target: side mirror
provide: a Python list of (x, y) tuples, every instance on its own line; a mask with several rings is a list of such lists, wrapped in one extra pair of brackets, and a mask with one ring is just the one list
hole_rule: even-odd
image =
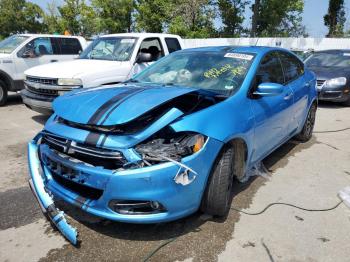
[(280, 84), (276, 83), (261, 83), (253, 94), (255, 95), (262, 96), (273, 96), (281, 94), (283, 92), (284, 86)]
[(136, 62), (136, 63), (140, 63), (151, 62), (152, 60), (152, 55), (149, 53), (140, 52), (137, 57)]
[(24, 58), (28, 58), (33, 57), (33, 55), (34, 51), (30, 49), (28, 49), (24, 52), (23, 53), (21, 57)]

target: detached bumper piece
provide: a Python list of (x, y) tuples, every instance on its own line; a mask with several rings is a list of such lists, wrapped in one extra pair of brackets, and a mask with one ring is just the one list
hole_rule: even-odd
[(43, 213), (49, 217), (52, 222), (62, 234), (66, 239), (74, 245), (77, 245), (78, 241), (77, 235), (77, 230), (70, 225), (69, 225), (64, 216), (64, 212), (58, 210), (55, 206), (52, 197), (50, 196), (50, 192), (47, 191), (44, 185), (42, 171), (40, 162), (37, 153), (37, 145), (32, 142), (28, 144), (28, 155), (29, 165), (31, 177), (29, 181), (29, 184), (35, 196), (38, 201)]

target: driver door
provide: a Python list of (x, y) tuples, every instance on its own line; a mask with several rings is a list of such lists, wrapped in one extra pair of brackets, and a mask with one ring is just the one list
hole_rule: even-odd
[(17, 54), (16, 71), (17, 79), (24, 79), (24, 71), (32, 67), (37, 66), (43, 64), (49, 63), (52, 58), (53, 52), (52, 45), (49, 37), (39, 37), (34, 39), (25, 45)]
[(290, 122), (293, 116), (293, 91), (289, 85), (285, 85), (282, 93), (274, 96), (254, 96), (253, 93), (259, 84), (264, 83), (275, 83), (284, 84), (284, 76), (281, 63), (276, 52), (270, 52), (262, 60), (258, 70), (257, 70), (253, 84), (250, 91), (251, 101), (255, 122), (255, 127), (254, 142), (255, 152), (253, 157), (253, 161), (260, 160), (273, 150), (277, 146), (288, 136), (290, 127)]

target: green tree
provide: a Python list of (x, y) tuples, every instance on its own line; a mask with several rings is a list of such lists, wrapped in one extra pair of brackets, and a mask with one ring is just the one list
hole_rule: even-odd
[(346, 19), (345, 17), (344, 0), (329, 0), (329, 3), (328, 12), (324, 17), (324, 24), (328, 27), (329, 31), (327, 35), (327, 37), (339, 37), (344, 35), (344, 26)]
[(65, 0), (64, 4), (58, 8), (60, 15), (60, 22), (59, 22), (64, 29), (69, 31), (71, 34), (78, 35), (90, 36), (96, 32), (96, 15), (93, 8), (85, 3), (85, 0)]
[(61, 19), (60, 14), (58, 10), (56, 2), (53, 0), (52, 2), (48, 3), (47, 8), (47, 12), (44, 16), (44, 24), (46, 25), (47, 31), (47, 32), (52, 34), (54, 33), (58, 33), (63, 34), (65, 29)]
[(182, 37), (191, 38), (204, 38), (218, 35), (214, 27), (214, 20), (216, 16), (215, 11), (215, 3), (210, 0), (177, 0), (174, 5), (173, 13), (168, 23), (168, 32), (181, 35)]
[(242, 24), (244, 20), (244, 14), (245, 8), (248, 3), (248, 0), (218, 0), (218, 8), (221, 19), (223, 24), (223, 28), (221, 30), (220, 35), (226, 37), (235, 37), (240, 36), (243, 29)]
[(27, 2), (24, 0), (15, 0), (17, 1), (9, 0), (0, 0), (0, 27), (1, 29), (0, 34), (2, 37), (6, 37), (11, 34), (28, 32), (31, 33), (39, 33), (44, 30), (43, 17), (43, 12), (41, 8), (37, 5), (33, 3)]
[(170, 18), (173, 11), (176, 5), (174, 1), (168, 0), (137, 0), (136, 3), (136, 8), (137, 12), (135, 16), (136, 28), (138, 31), (142, 31), (160, 33), (165, 31)]
[(133, 22), (132, 17), (133, 11), (134, 13), (135, 5), (134, 0), (92, 0), (92, 5), (98, 17), (98, 28), (100, 32), (108, 33), (131, 32)]
[(305, 34), (305, 28), (302, 24), (302, 19), (301, 15), (304, 7), (304, 0), (261, 0), (259, 1), (255, 1), (255, 5), (253, 5), (253, 20), (255, 19), (253, 26), (253, 30), (257, 30), (253, 35), (260, 36), (270, 36), (293, 37), (299, 36)]

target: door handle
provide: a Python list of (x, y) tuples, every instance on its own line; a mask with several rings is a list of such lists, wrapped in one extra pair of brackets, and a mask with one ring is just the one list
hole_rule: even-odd
[(50, 62), (58, 62), (58, 60), (50, 60)]
[(284, 100), (288, 100), (292, 98), (293, 94), (291, 93), (286, 95), (285, 94)]
[(304, 86), (306, 87), (310, 87), (310, 82), (307, 82)]

